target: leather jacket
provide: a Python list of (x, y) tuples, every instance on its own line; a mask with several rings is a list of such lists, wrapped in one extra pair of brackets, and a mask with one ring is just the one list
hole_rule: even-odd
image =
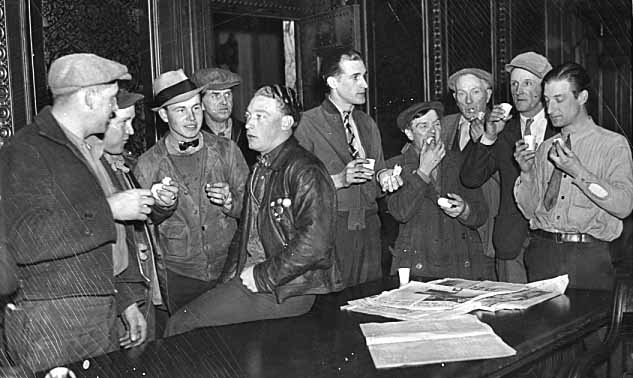
[[(289, 297), (308, 294), (323, 294), (343, 289), (343, 285), (333, 252), (334, 245), (336, 204), (336, 192), (330, 177), (321, 161), (298, 144), (293, 136), (280, 145), (278, 154), (270, 164), (272, 172), (264, 190), (263, 198), (257, 215), (259, 235), (265, 254), (265, 261), (256, 264), (253, 272), (258, 291), (273, 293), (279, 304)], [(222, 278), (225, 281), (233, 277), (244, 268), (247, 256), (247, 245), (251, 224), (253, 195), (250, 195), (252, 181), (257, 171), (253, 171), (248, 179), (240, 226), (232, 243)]]

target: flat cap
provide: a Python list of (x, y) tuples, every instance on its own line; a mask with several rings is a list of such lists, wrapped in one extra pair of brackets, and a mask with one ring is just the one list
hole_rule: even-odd
[(403, 111), (399, 114), (396, 121), (397, 125), (400, 130), (404, 130), (409, 124), (412, 120), (416, 118), (421, 113), (431, 110), (435, 110), (439, 118), (443, 117), (444, 108), (441, 102), (434, 101), (432, 102), (424, 102), (416, 103), (412, 105)]
[(448, 82), (448, 88), (453, 91), (456, 91), (456, 82), (459, 77), (464, 75), (469, 74), (473, 75), (487, 82), (491, 88), (494, 84), (492, 74), (484, 70), (476, 68), (464, 68), (454, 73), (449, 77)]
[(125, 89), (120, 89), (116, 95), (117, 105), (119, 109), (124, 109), (134, 105), (135, 103), (144, 98), (144, 95), (138, 93), (130, 92)]
[(510, 63), (505, 65), (505, 71), (510, 72), (515, 68), (519, 68), (527, 70), (541, 79), (553, 68), (547, 59), (547, 58), (539, 54), (530, 51), (518, 55), (513, 58)]
[(131, 77), (126, 66), (117, 62), (103, 58), (94, 54), (86, 53), (77, 53), (63, 56), (55, 60), (51, 65), (48, 74), (48, 85), (53, 95), (58, 95), (71, 93), (82, 88), (96, 85), (110, 83), (116, 80), (129, 80)]
[(222, 90), (231, 88), (240, 84), (241, 82), (241, 77), (237, 74), (225, 69), (219, 68), (205, 68), (197, 71), (192, 75), (192, 81), (199, 87), (204, 87), (204, 89), (217, 90)]

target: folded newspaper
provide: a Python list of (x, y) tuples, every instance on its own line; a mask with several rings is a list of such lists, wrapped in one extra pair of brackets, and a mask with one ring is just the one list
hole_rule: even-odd
[(510, 356), (517, 354), (515, 350), (503, 342), (494, 332), (490, 326), (478, 320), (476, 316), (467, 314), (455, 316), (441, 320), (426, 321), (422, 320), (382, 323), (369, 323), (360, 325), (376, 368), (389, 368), (402, 366), (421, 365), (434, 363), (496, 358)]
[(519, 284), (490, 281), (476, 281), (452, 278), (448, 278), (427, 282), (412, 281), (402, 287), (373, 296), (350, 301), (340, 309), (382, 316), (401, 320), (438, 319), (443, 319), (477, 310), (493, 311), (504, 310), (516, 310), (525, 309), (564, 293), (569, 281), (567, 274), (550, 279), (524, 284)]

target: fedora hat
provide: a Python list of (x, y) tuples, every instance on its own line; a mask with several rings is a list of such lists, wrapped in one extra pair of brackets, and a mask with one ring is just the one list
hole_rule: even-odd
[(186, 75), (181, 68), (177, 70), (165, 72), (163, 73), (155, 79), (153, 87), (154, 91), (154, 106), (151, 111), (157, 111), (166, 106), (185, 101), (198, 94), (204, 88), (198, 88)]

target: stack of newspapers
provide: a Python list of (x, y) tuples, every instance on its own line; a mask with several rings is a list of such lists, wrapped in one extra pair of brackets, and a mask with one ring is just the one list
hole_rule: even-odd
[(495, 311), (500, 310), (517, 310), (524, 309), (552, 298), (564, 293), (568, 284), (567, 274), (552, 279), (525, 284), (518, 284), (489, 281), (476, 281), (448, 278), (425, 283), (413, 281), (399, 288), (369, 297), (350, 301), (342, 309), (403, 320), (402, 322), (380, 323), (369, 323), (360, 325), (376, 368), (381, 368), (504, 357), (513, 355), (517, 352), (495, 334), (491, 327), (468, 313), (475, 310)]

